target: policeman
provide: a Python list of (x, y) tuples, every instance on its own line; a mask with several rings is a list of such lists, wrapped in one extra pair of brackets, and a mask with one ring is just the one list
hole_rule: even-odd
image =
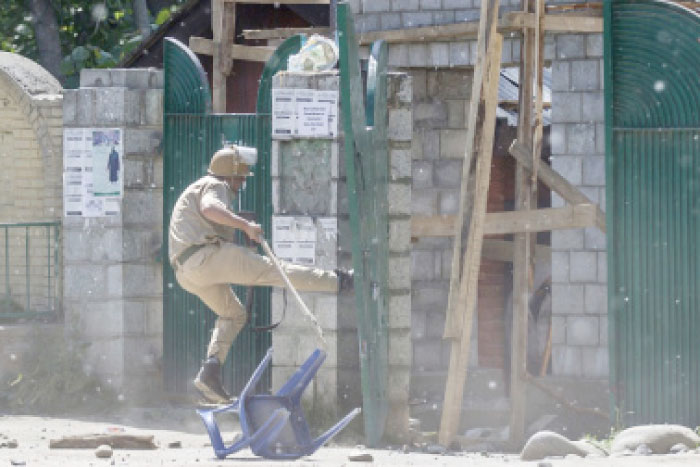
[[(188, 186), (175, 203), (169, 227), (169, 258), (178, 282), (183, 289), (197, 296), (218, 315), (207, 350), (207, 357), (194, 381), (195, 387), (212, 403), (225, 403), (231, 400), (221, 381), (221, 367), (235, 338), (247, 321), (246, 311), (229, 284), (284, 287), (284, 282), (270, 259), (234, 243), (235, 230), (241, 230), (255, 243), (264, 235), (261, 226), (237, 215), (229, 209), (233, 198), (244, 185), (247, 176), (252, 175), (249, 168), (257, 162), (257, 152), (254, 148), (232, 145), (219, 150), (213, 155), (207, 174)], [(352, 274), (340, 270), (328, 271), (283, 263), (283, 268), (294, 286), (300, 291), (335, 292), (352, 287)]]

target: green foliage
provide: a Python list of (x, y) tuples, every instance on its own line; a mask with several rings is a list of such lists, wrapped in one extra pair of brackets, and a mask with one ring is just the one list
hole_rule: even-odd
[[(80, 70), (84, 68), (104, 68), (113, 67), (122, 59), (130, 54), (142, 42), (142, 37), (136, 26), (134, 10), (134, 0), (47, 0), (58, 24), (62, 54), (61, 71), (65, 87), (77, 87)], [(39, 56), (34, 29), (34, 24), (28, 0), (0, 0), (0, 50), (18, 53), (34, 60), (38, 60)], [(153, 30), (165, 23), (185, 0), (170, 0), (170, 7), (161, 9), (155, 16), (151, 15), (151, 26)]]

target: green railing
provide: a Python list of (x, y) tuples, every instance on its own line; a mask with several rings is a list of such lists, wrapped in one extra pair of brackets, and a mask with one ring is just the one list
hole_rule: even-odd
[(59, 222), (31, 222), (27, 223), (0, 223), (0, 276), (0, 282), (3, 288), (0, 294), (0, 320), (51, 317), (57, 315), (60, 308), (58, 280)]

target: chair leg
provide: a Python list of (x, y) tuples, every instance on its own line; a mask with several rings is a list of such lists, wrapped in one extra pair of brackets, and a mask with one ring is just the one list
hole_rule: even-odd
[(282, 397), (289, 397), (298, 402), (305, 388), (313, 378), (320, 367), (323, 363), (326, 357), (326, 353), (317, 348), (307, 359), (304, 363), (279, 390), (275, 395)]
[(359, 408), (355, 408), (342, 419), (332, 427), (323, 434), (314, 440), (310, 447), (310, 451), (306, 455), (310, 454), (314, 452), (333, 437), (352, 421), (362, 410)]

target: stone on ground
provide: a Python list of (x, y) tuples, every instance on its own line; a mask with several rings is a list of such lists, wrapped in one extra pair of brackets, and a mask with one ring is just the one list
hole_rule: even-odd
[(531, 461), (543, 459), (547, 457), (552, 457), (559, 456), (563, 457), (570, 454), (574, 454), (583, 457), (589, 454), (588, 450), (583, 448), (559, 434), (549, 431), (541, 431), (531, 436), (525, 445), (519, 457), (525, 461)]
[(614, 453), (621, 452), (628, 449), (634, 451), (641, 445), (645, 445), (655, 454), (667, 454), (674, 445), (681, 443), (690, 448), (694, 448), (700, 444), (700, 437), (690, 428), (679, 425), (642, 425), (625, 429), (616, 435), (612, 443), (611, 451)]
[(95, 452), (95, 456), (99, 458), (109, 458), (112, 456), (113, 452), (112, 447), (109, 445), (104, 444), (106, 445), (101, 445), (96, 448)]

